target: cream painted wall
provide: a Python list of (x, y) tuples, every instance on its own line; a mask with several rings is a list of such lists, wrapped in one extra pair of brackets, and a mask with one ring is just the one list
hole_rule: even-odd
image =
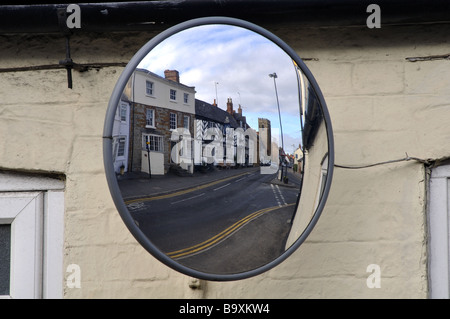
[[(69, 264), (78, 264), (81, 269), (81, 288), (64, 288), (64, 298), (185, 298), (194, 297), (217, 298), (427, 298), (426, 214), (426, 172), (422, 164), (411, 161), (353, 170), (336, 168), (329, 200), (316, 227), (304, 245), (287, 260), (269, 272), (250, 279), (225, 283), (201, 281), (201, 289), (193, 290), (188, 287), (191, 279), (164, 266), (143, 250), (129, 233), (119, 217), (108, 190), (102, 162), (102, 138), (103, 122), (110, 94), (122, 69), (116, 66), (82, 73), (73, 70), (74, 89), (67, 89), (66, 70), (56, 70), (2, 73), (0, 77), (0, 168), (64, 173), (66, 177), (64, 270)], [(343, 165), (360, 165), (413, 156), (424, 158), (440, 158), (448, 156), (450, 101), (448, 61), (407, 62), (406, 57), (443, 54), (448, 53), (449, 25), (436, 25), (368, 28), (302, 28), (294, 25), (266, 26), (298, 51), (302, 58), (315, 58), (307, 63), (322, 89), (329, 107), (335, 133), (336, 163)], [(64, 39), (58, 35), (0, 35), (0, 68), (48, 64), (56, 64), (65, 57)], [(125, 62), (154, 34), (144, 33), (73, 36), (71, 41), (72, 57), (76, 63), (101, 62)], [(370, 274), (366, 270), (369, 264), (378, 264), (381, 270), (381, 288), (367, 288), (366, 281)]]

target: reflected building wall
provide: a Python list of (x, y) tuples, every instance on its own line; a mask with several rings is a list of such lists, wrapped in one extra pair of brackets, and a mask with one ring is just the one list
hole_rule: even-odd
[(297, 172), (300, 173), (301, 173), (301, 171), (303, 163), (303, 153), (302, 148), (300, 145), (294, 152), (293, 157), (294, 155), (293, 164), (296, 165), (297, 165)]
[[(228, 97), (227, 102), (227, 111), (217, 107), (216, 100), (212, 105), (196, 98), (195, 106), (194, 144), (193, 149), (194, 165), (199, 166), (210, 164), (220, 167), (225, 167), (239, 165), (249, 166), (253, 165), (256, 158), (256, 148), (257, 140), (256, 131), (250, 127), (242, 113), (242, 108), (240, 104), (237, 113), (234, 109), (232, 99)], [(217, 148), (216, 151), (211, 149)]]
[(324, 164), (327, 169), (328, 143), (328, 138), (325, 121), (322, 112), (320, 103), (311, 85), (307, 82), (303, 84), (305, 89), (302, 102), (305, 109), (304, 120), (304, 124), (302, 133), (304, 156), (303, 160), (304, 164), (303, 179), (302, 184), (308, 186), (301, 188), (300, 198), (297, 207), (292, 224), (291, 230), (286, 243), (286, 248), (293, 244), (301, 235), (311, 221), (315, 213), (321, 197), (324, 183), (326, 179), (326, 171), (323, 170)]
[[(173, 132), (178, 128), (185, 128), (193, 135), (195, 108), (195, 88), (179, 83), (179, 73), (175, 70), (166, 70), (164, 78), (145, 69), (137, 69), (131, 78), (128, 90), (132, 100), (131, 117), (129, 164), (130, 171), (149, 173), (148, 155), (150, 154), (150, 165), (152, 174), (167, 174), (170, 168), (182, 165), (172, 161), (171, 152), (177, 141), (171, 141)], [(192, 172), (193, 166), (188, 163), (184, 163), (182, 169)]]
[(269, 119), (263, 118), (258, 118), (259, 137), (260, 141), (259, 141), (258, 145), (260, 145), (258, 149), (258, 158), (259, 162), (263, 165), (267, 164), (270, 160), (272, 152), (271, 123)]
[(113, 141), (113, 159), (114, 169), (117, 174), (122, 174), (128, 171), (128, 161), (130, 130), (130, 103), (129, 99), (126, 94), (122, 94), (120, 101), (115, 114), (112, 137)]
[(320, 122), (316, 135), (315, 143), (305, 152), (305, 163), (303, 175), (303, 185), (308, 185), (308, 187), (303, 187), (300, 196), (299, 202), (292, 225), (291, 230), (286, 243), (286, 248), (292, 245), (299, 237), (307, 227), (314, 215), (322, 194), (323, 186), (326, 176), (323, 171), (323, 165), (327, 163), (328, 146), (327, 133), (324, 120)]
[[(232, 153), (231, 159), (233, 159), (234, 153), (234, 141), (227, 141), (227, 130), (238, 128), (238, 124), (235, 118), (228, 112), (218, 107), (215, 101), (212, 105), (202, 100), (196, 99), (196, 108), (194, 132), (194, 161), (195, 165), (200, 166), (207, 164), (210, 164), (224, 166), (234, 166), (234, 161), (229, 161), (227, 158), (227, 154)], [(222, 158), (215, 156), (213, 160), (208, 160), (205, 155), (208, 153), (206, 149), (210, 143), (220, 144), (224, 149)], [(216, 131), (220, 136), (214, 136)], [(232, 142), (231, 146), (226, 144)]]

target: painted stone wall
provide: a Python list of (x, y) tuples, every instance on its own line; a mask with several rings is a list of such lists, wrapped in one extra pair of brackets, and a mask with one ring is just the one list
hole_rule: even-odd
[[(164, 266), (144, 251), (130, 234), (119, 217), (108, 190), (102, 162), (102, 136), (104, 117), (110, 96), (122, 67), (108, 67), (81, 72), (73, 71), (73, 89), (67, 89), (65, 69), (2, 73), (0, 77), (0, 168), (24, 171), (58, 172), (66, 175), (64, 269), (71, 264), (79, 264), (81, 271), (81, 288), (64, 288), (64, 298), (181, 298), (194, 297), (217, 298), (427, 298), (426, 195), (426, 170), (421, 162), (405, 161), (358, 169), (336, 168), (329, 200), (316, 227), (303, 246), (287, 260), (269, 272), (250, 279), (233, 282), (200, 282), (200, 289), (189, 289), (191, 279)], [(322, 89), (330, 112), (335, 135), (336, 165), (357, 166), (405, 158), (406, 154), (420, 158), (443, 158), (448, 156), (450, 101), (448, 60), (413, 62), (407, 58), (448, 53), (449, 25), (441, 24), (417, 26), (384, 26), (380, 29), (357, 28), (301, 28), (295, 25), (267, 25), (268, 29), (291, 45), (307, 63)], [(120, 34), (75, 34), (71, 39), (72, 57), (76, 63), (102, 62), (127, 62), (142, 45), (154, 36), (154, 32)], [(65, 57), (65, 41), (60, 35), (17, 35), (0, 35), (0, 68), (6, 68), (54, 64)], [(381, 272), (381, 288), (369, 288), (367, 266), (377, 264)]]

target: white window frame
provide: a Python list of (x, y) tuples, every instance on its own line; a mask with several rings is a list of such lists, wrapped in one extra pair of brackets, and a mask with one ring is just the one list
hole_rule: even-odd
[(11, 255), (10, 278), (10, 294), (0, 298), (13, 298), (22, 299), (43, 298), (54, 299), (63, 297), (63, 266), (64, 202), (64, 182), (55, 179), (0, 172), (0, 224), (11, 224)]
[[(155, 110), (153, 109), (147, 109), (146, 112), (146, 128), (155, 128)], [(151, 114), (151, 116), (150, 118), (149, 114)], [(151, 122), (149, 121), (150, 119), (151, 118)]]
[[(170, 112), (172, 113), (169, 114), (169, 126), (170, 130), (176, 130), (177, 128), (177, 115), (178, 114)], [(174, 124), (174, 128), (173, 126), (172, 124)]]
[(170, 89), (169, 92), (169, 97), (171, 101), (176, 101), (176, 97), (177, 93), (176, 95), (177, 91), (174, 89)]
[(189, 94), (188, 93), (184, 93), (183, 98), (184, 103), (187, 104), (189, 103)]
[(155, 143), (150, 143), (150, 151), (155, 152), (164, 152), (164, 140), (163, 136), (154, 134), (143, 134), (142, 137), (142, 148), (143, 150), (147, 150), (146, 144), (150, 137), (153, 137), (155, 142), (158, 143), (158, 148), (156, 151), (155, 147)]
[(117, 110), (115, 114), (115, 120), (116, 120), (123, 123), (127, 123), (128, 121), (128, 105), (130, 105), (126, 102), (121, 100), (119, 104), (118, 105)]
[(146, 81), (145, 91), (147, 96), (154, 96), (154, 82), (147, 80)]
[(127, 122), (128, 114), (127, 116), (128, 110), (127, 103), (122, 103), (124, 102), (120, 103), (120, 114), (119, 114), (121, 122)]
[[(122, 136), (117, 139), (117, 158), (123, 158), (125, 156), (126, 148), (126, 137)], [(120, 154), (121, 152), (122, 149), (122, 154)]]
[(190, 116), (188, 115), (184, 115), (183, 119), (184, 123), (183, 121), (183, 126), (184, 128), (189, 130), (190, 126)]
[(429, 297), (435, 299), (450, 299), (450, 234), (449, 230), (450, 214), (450, 165), (443, 165), (432, 169), (429, 185), (428, 202), (428, 249), (429, 293)]

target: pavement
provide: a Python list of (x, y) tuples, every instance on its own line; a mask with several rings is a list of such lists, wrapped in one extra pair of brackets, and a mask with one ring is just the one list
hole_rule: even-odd
[[(165, 175), (152, 175), (151, 178), (148, 174), (139, 172), (127, 173), (118, 176), (118, 183), (124, 199), (138, 198), (143, 196), (158, 195), (174, 192), (191, 188), (219, 180), (248, 173), (258, 172), (261, 168), (257, 167), (241, 167), (239, 168), (222, 169), (214, 168), (205, 172), (201, 172), (197, 171), (188, 176), (180, 176), (174, 173), (169, 173)], [(292, 169), (288, 169), (287, 174), (289, 180), (287, 184), (277, 179), (278, 174), (274, 174), (274, 178), (270, 182), (274, 184), (285, 187), (299, 187), (301, 181), (301, 177), (299, 173), (294, 173)]]

